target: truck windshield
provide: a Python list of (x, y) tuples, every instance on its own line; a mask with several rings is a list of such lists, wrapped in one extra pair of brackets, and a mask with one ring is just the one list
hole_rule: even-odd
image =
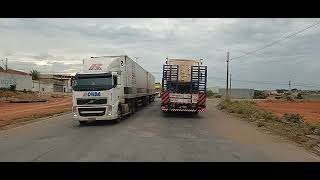
[(95, 91), (104, 90), (108, 90), (112, 88), (112, 76), (83, 76), (79, 77), (76, 77), (75, 82), (74, 90), (77, 91)]

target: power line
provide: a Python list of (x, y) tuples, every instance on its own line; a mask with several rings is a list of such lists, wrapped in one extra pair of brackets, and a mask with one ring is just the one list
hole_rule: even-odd
[[(297, 61), (303, 60), (303, 62), (310, 62), (316, 60), (314, 59), (307, 60), (303, 59), (293, 59), (295, 60), (290, 59), (284, 60), (283, 58), (301, 57), (309, 57), (313, 55), (311, 54), (298, 54), (286, 56), (282, 56), (266, 57), (262, 57), (265, 56), (265, 54), (258, 53), (256, 54), (264, 55), (261, 57), (262, 56), (258, 56), (254, 54), (252, 55), (260, 59), (265, 60), (266, 60), (267, 61), (254, 61), (252, 62), (262, 64), (266, 63), (281, 62), (287, 62), (285, 61), (290, 62), (295, 61), (299, 60)], [(241, 50), (238, 50), (244, 53), (247, 53)], [(270, 59), (272, 60), (267, 60), (265, 59)], [(274, 59), (278, 59), (279, 60), (274, 60)], [(288, 61), (289, 60), (291, 61)]]
[(261, 50), (265, 49), (274, 45), (284, 40), (289, 39), (297, 35), (298, 34), (303, 32), (309, 29), (318, 25), (319, 23), (320, 25), (320, 21), (319, 21), (317, 22), (316, 22), (309, 26), (303, 29), (289, 35), (279, 39), (264, 46), (255, 50), (248, 52), (240, 56), (235, 57), (230, 59), (231, 60), (242, 58), (242, 57), (247, 56), (251, 54), (255, 53)]

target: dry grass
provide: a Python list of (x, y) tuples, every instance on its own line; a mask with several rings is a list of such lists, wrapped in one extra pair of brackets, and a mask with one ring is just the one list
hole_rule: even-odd
[(286, 114), (279, 118), (274, 114), (270, 112), (256, 108), (255, 102), (249, 101), (229, 101), (221, 100), (218, 106), (221, 109), (223, 109), (231, 113), (235, 113), (243, 119), (255, 123), (259, 127), (264, 127), (270, 131), (283, 136), (287, 137), (292, 140), (304, 146), (319, 155), (320, 155), (320, 151), (316, 150), (318, 142), (317, 140), (306, 137), (306, 135), (320, 135), (320, 124), (313, 124), (307, 123), (303, 121), (303, 117), (298, 114)]

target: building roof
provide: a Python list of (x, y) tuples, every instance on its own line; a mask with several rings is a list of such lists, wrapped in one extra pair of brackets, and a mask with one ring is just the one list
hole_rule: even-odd
[(63, 80), (67, 80), (71, 78), (72, 76), (69, 74), (43, 74), (41, 72), (39, 78), (42, 79), (54, 79)]
[(24, 72), (11, 69), (5, 70), (1, 67), (0, 68), (0, 72), (13, 74), (24, 75), (30, 75), (28, 73)]

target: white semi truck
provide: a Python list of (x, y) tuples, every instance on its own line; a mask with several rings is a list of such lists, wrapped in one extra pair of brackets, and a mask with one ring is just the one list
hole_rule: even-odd
[(122, 55), (118, 56), (109, 56), (93, 57), (83, 60), (83, 71), (76, 73), (74, 80), (73, 93), (73, 108), (74, 118), (79, 121), (80, 124), (85, 125), (88, 121), (105, 120), (112, 120), (119, 122), (123, 116), (133, 114), (134, 114), (138, 106), (146, 106), (155, 99), (155, 77), (148, 72), (126, 55)]

